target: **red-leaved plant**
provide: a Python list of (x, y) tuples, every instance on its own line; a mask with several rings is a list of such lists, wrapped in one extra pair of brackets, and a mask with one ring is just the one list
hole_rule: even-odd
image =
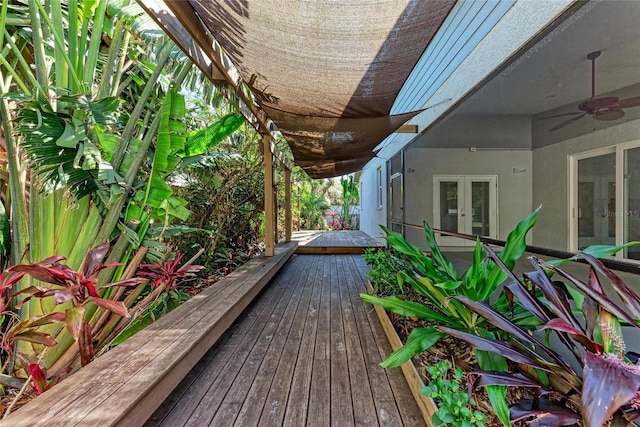
[[(470, 388), (494, 385), (529, 387), (536, 389), (534, 401), (523, 401), (511, 408), (511, 420), (529, 420), (532, 426), (562, 426), (575, 424), (581, 420), (585, 427), (599, 427), (612, 420), (614, 426), (626, 426), (628, 422), (640, 418), (640, 367), (633, 364), (626, 357), (621, 325), (640, 328), (640, 298), (615, 274), (590, 253), (581, 253), (577, 256), (590, 263), (590, 274), (585, 282), (553, 264), (540, 262), (534, 257), (530, 258), (535, 270), (524, 274), (523, 280), (518, 279), (489, 247), (484, 247), (490, 256), (509, 275), (510, 281), (504, 291), (512, 301), (516, 299), (543, 323), (541, 330), (546, 331), (547, 340), (542, 342), (486, 303), (459, 296), (452, 297), (510, 336), (510, 342), (492, 341), (473, 334), (445, 327), (436, 327), (442, 332), (466, 341), (478, 349), (495, 352), (519, 364), (538, 369), (525, 376), (515, 373), (478, 371), (471, 374), (479, 379), (474, 383), (470, 383)], [(574, 360), (571, 364), (557, 351), (549, 347), (548, 336), (552, 331), (558, 335), (559, 343)], [(622, 307), (608, 297), (600, 280), (601, 276), (607, 278), (623, 303)], [(563, 397), (553, 401), (542, 398), (552, 392)], [(561, 276), (566, 283), (551, 281), (552, 273)], [(576, 306), (572, 310), (571, 299)]]
[(150, 279), (156, 289), (161, 286), (169, 290), (175, 289), (179, 279), (183, 279), (188, 276), (190, 276), (204, 268), (204, 266), (187, 264), (182, 267), (179, 266), (184, 254), (177, 252), (174, 259), (168, 261), (163, 264), (141, 264), (137, 272), (138, 276)]
[[(100, 296), (99, 289), (114, 286), (126, 286), (141, 283), (145, 279), (138, 277), (104, 285), (99, 288), (97, 274), (105, 268), (120, 266), (120, 263), (111, 263), (101, 264), (109, 249), (109, 244), (105, 243), (87, 252), (81, 271), (76, 271), (61, 263), (66, 258), (59, 256), (54, 256), (39, 262), (13, 266), (6, 271), (5, 280), (1, 288), (3, 295), (7, 295), (8, 289), (25, 275), (29, 275), (41, 283), (28, 287), (5, 298), (3, 304), (6, 309), (14, 298), (25, 296), (15, 305), (18, 309), (27, 301), (34, 298), (42, 299), (52, 297), (56, 305), (70, 302), (71, 306), (62, 311), (22, 320), (12, 327), (5, 334), (2, 344), (3, 349), (9, 353), (15, 340), (19, 339), (51, 347), (58, 344), (51, 335), (35, 330), (44, 325), (62, 321), (78, 343), (82, 367), (90, 362), (94, 354), (91, 328), (85, 317), (85, 307), (89, 302), (121, 316), (128, 317), (128, 312), (123, 302), (104, 299)], [(28, 369), (32, 369), (30, 363)]]

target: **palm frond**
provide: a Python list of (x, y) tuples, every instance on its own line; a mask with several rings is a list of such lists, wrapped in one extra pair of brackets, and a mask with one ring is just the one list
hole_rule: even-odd
[[(51, 192), (68, 185), (74, 195), (79, 199), (94, 192), (108, 193), (107, 185), (117, 183), (121, 181), (108, 162), (104, 161), (98, 148), (91, 139), (91, 131), (87, 132), (85, 123), (66, 114), (45, 111), (32, 107), (23, 108), (18, 114), (18, 131), (23, 137), (22, 144), (38, 177), (39, 184), (44, 191)], [(109, 102), (97, 102), (95, 108), (86, 104), (87, 110), (96, 112), (92, 119), (106, 119)]]

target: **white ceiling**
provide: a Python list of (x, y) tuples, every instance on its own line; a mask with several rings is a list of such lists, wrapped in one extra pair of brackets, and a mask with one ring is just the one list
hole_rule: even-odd
[(524, 53), (497, 76), (461, 105), (453, 114), (470, 115), (533, 115), (565, 105), (587, 99), (591, 96), (591, 63), (585, 58), (588, 53), (599, 50), (603, 53), (596, 61), (596, 95), (629, 86), (640, 81), (640, 0), (602, 0), (590, 2), (546, 36), (530, 50)]

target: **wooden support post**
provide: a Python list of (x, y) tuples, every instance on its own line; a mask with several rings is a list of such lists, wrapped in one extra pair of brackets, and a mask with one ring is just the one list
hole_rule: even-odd
[(273, 174), (273, 157), (271, 149), (271, 135), (264, 135), (263, 138), (264, 160), (264, 165), (265, 169), (264, 174), (264, 191), (265, 213), (265, 235), (264, 239), (265, 247), (265, 256), (270, 257), (274, 255), (274, 247), (275, 243), (274, 232), (274, 209)]
[(292, 234), (292, 211), (291, 182), (291, 170), (285, 167), (285, 242), (290, 242)]
[(278, 218), (279, 210), (278, 199), (279, 195), (278, 194), (278, 189), (277, 185), (273, 185), (274, 197), (274, 242), (277, 244), (279, 240), (278, 227)]

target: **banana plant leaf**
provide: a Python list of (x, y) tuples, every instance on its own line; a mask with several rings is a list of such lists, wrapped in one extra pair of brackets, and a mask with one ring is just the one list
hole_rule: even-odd
[(183, 158), (187, 158), (204, 154), (209, 151), (234, 132), (244, 123), (245, 119), (241, 114), (233, 113), (225, 116), (215, 123), (190, 134), (187, 138), (183, 149), (176, 151), (176, 155)]

